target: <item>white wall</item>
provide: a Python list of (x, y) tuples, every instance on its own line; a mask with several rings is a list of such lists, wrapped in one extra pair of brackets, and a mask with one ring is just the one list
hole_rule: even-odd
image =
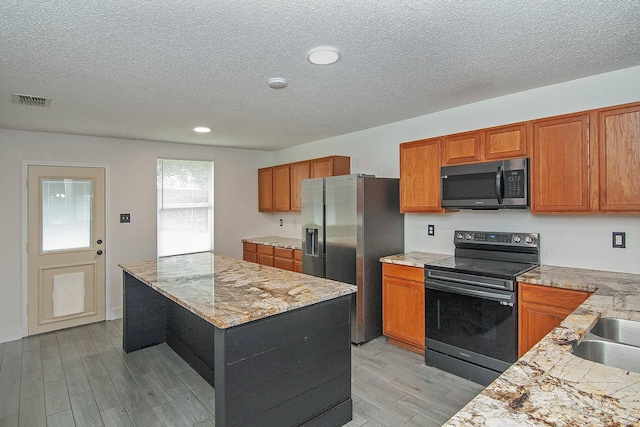
[[(164, 143), (5, 130), (0, 129), (0, 198), (2, 205), (0, 212), (1, 233), (0, 244), (0, 342), (18, 338), (25, 332), (22, 322), (26, 301), (22, 300), (23, 283), (22, 262), (25, 254), (22, 231), (23, 219), (23, 162), (42, 162), (108, 166), (107, 191), (107, 228), (106, 245), (108, 290), (110, 301), (107, 316), (117, 317), (121, 316), (122, 296), (122, 275), (117, 263), (156, 257), (156, 161), (158, 157), (214, 161), (215, 252), (238, 258), (242, 258), (241, 239), (264, 234), (272, 225), (269, 218), (257, 212), (257, 169), (272, 163), (272, 153), (268, 152), (211, 147), (206, 146)], [(131, 224), (119, 224), (119, 213), (131, 213)]]
[[(351, 170), (355, 173), (371, 173), (380, 176), (399, 177), (399, 144), (403, 142), (545, 117), (631, 102), (640, 101), (640, 66), (505, 96), (407, 120), (274, 152), (274, 164), (286, 163), (304, 159), (334, 154), (351, 156)], [(532, 215), (527, 211), (486, 212), (464, 211), (445, 215), (405, 214), (405, 251), (425, 251), (453, 254), (453, 231), (457, 229), (536, 232), (541, 234), (541, 262), (547, 264), (640, 273), (640, 216), (594, 215)], [(299, 216), (272, 214), (272, 225), (281, 236), (300, 237)], [(611, 245), (612, 231), (626, 231), (627, 249), (613, 249)], [(435, 224), (435, 237), (427, 236), (427, 224)], [(278, 218), (285, 218), (285, 225), (281, 228), (276, 226)]]

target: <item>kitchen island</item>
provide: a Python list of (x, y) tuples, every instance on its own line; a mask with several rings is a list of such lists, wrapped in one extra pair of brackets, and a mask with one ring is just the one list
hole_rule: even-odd
[(124, 280), (123, 348), (127, 352), (166, 342), (215, 388), (215, 421), (217, 426), (283, 425), (342, 425), (352, 418), (351, 380), (350, 314), (351, 294), (357, 290), (351, 285), (206, 253), (197, 253), (121, 264)]

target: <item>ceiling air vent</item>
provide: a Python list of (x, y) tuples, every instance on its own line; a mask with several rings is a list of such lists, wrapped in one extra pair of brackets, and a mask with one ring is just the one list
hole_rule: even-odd
[(12, 93), (12, 102), (24, 105), (33, 106), (48, 107), (50, 106), (51, 98), (36, 96), (20, 94)]

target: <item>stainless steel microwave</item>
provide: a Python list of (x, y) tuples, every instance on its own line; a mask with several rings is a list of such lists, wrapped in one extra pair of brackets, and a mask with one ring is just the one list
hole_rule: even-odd
[(529, 207), (529, 166), (527, 157), (509, 160), (441, 167), (441, 206), (446, 208), (465, 209), (520, 209)]

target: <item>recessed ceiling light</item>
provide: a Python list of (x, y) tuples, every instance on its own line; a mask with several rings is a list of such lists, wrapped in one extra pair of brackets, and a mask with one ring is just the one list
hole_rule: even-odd
[(200, 126), (198, 127), (193, 128), (194, 131), (200, 133), (206, 133), (211, 132), (211, 128), (207, 127)]
[(269, 87), (273, 89), (282, 89), (286, 87), (287, 83), (286, 79), (282, 78), (271, 78), (268, 83)]
[(317, 65), (327, 65), (332, 64), (336, 62), (340, 59), (340, 54), (338, 50), (332, 47), (319, 47), (311, 50), (309, 53), (307, 58), (310, 63)]

